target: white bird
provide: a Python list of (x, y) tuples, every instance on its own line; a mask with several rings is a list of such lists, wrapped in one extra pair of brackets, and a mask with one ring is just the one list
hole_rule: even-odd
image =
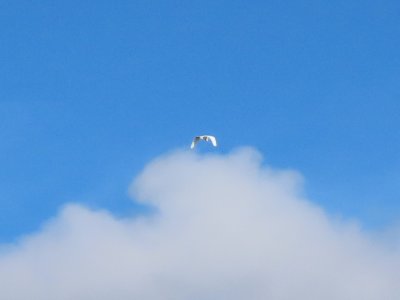
[(194, 149), (197, 144), (200, 140), (203, 140), (207, 142), (211, 142), (214, 147), (217, 147), (217, 142), (215, 137), (210, 135), (203, 135), (199, 136), (195, 136), (193, 140), (190, 148), (193, 149)]

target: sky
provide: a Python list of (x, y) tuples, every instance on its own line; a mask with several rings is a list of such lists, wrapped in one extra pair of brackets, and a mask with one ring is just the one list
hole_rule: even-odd
[(400, 180), (399, 96), (398, 83), (400, 76), (400, 39), (399, 2), (381, 1), (125, 1), (5, 1), (0, 4), (0, 162), (0, 241), (9, 242), (26, 233), (36, 230), (66, 202), (77, 202), (96, 208), (105, 208), (119, 216), (140, 213), (142, 208), (130, 200), (125, 189), (130, 182), (152, 158), (177, 148), (186, 148), (195, 134), (215, 134), (220, 142), (219, 153), (226, 153), (238, 146), (250, 145), (262, 152), (268, 163), (280, 168), (294, 168), (304, 175), (307, 196), (334, 215), (357, 219), (367, 228), (380, 230), (398, 221), (400, 213), (398, 185)]
[(400, 219), (400, 158), (399, 115), (400, 107), (398, 83), (400, 78), (400, 5), (398, 1), (348, 1), (39, 1), (3, 1), (0, 5), (0, 206), (0, 244), (14, 243), (25, 236), (39, 232), (45, 223), (59, 214), (69, 202), (94, 210), (105, 210), (116, 218), (146, 215), (149, 208), (129, 196), (128, 187), (147, 165), (157, 157), (188, 148), (194, 135), (211, 133), (218, 138), (220, 148), (212, 149), (201, 146), (200, 153), (212, 152), (224, 156), (243, 146), (251, 146), (262, 154), (265, 164), (281, 170), (295, 170), (303, 176), (304, 196), (335, 219), (354, 220), (364, 229), (372, 232), (393, 229)]

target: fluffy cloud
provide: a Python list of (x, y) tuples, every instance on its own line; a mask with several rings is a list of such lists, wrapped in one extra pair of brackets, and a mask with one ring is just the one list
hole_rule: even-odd
[(93, 211), (78, 205), (68, 205), (38, 233), (24, 238), (17, 244), (3, 249), (0, 255), (0, 299), (83, 300), (140, 299), (144, 300), (187, 299), (269, 299), (274, 300), (345, 299), (400, 299), (400, 253), (374, 240), (354, 224), (332, 219), (321, 209), (302, 196), (300, 175), (296, 172), (275, 170), (261, 165), (261, 156), (253, 149), (242, 149), (228, 155), (200, 155), (184, 152), (176, 152), (154, 160), (133, 183), (130, 189), (134, 198), (154, 208), (154, 213), (133, 218), (118, 219), (105, 211)]

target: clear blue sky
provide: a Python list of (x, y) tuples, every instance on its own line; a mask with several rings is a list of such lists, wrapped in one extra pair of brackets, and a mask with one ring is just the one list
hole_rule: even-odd
[(306, 195), (333, 214), (359, 219), (368, 228), (382, 228), (400, 219), (400, 88), (400, 1), (191, 1), (2, 1), (0, 8), (0, 241), (11, 241), (22, 234), (37, 230), (42, 223), (56, 213), (64, 203), (74, 201), (93, 207), (107, 209), (120, 216), (141, 211), (127, 196), (128, 183), (153, 157), (179, 147), (188, 146), (193, 135), (207, 133), (217, 135), (223, 153), (241, 145), (251, 145), (260, 150), (268, 163), (278, 168), (294, 168), (304, 174)]

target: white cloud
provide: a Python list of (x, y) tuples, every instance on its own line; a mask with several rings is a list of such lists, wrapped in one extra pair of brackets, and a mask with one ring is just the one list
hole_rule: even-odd
[(135, 198), (157, 209), (153, 215), (136, 218), (118, 219), (104, 211), (93, 211), (78, 205), (68, 205), (38, 233), (27, 237), (0, 254), (0, 299), (80, 300), (179, 299), (269, 299), (274, 300), (345, 299), (400, 299), (400, 253), (376, 241), (369, 235), (360, 231), (356, 224), (331, 219), (318, 207), (303, 197), (301, 191), (301, 175), (292, 171), (281, 171), (261, 166), (260, 154), (251, 149), (242, 149), (229, 155), (197, 155), (185, 152), (177, 152), (157, 159), (148, 165), (130, 188)]

